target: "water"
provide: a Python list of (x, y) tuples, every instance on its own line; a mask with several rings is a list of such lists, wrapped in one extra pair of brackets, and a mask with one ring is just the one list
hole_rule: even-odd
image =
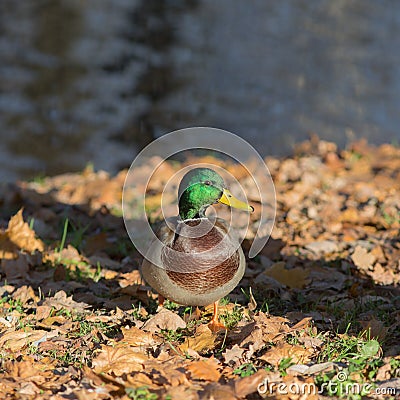
[(373, 143), (400, 140), (400, 3), (393, 0), (303, 0), (278, 2), (211, 0), (194, 1), (116, 0), (40, 0), (20, 2), (5, 0), (0, 3), (0, 179), (4, 181), (82, 169), (90, 160), (97, 167), (114, 172), (130, 163), (136, 153), (153, 138), (174, 129), (196, 125), (209, 125), (229, 130), (242, 136), (257, 148), (261, 154), (289, 154), (294, 143), (304, 139), (312, 131), (343, 146), (349, 138), (366, 137)]

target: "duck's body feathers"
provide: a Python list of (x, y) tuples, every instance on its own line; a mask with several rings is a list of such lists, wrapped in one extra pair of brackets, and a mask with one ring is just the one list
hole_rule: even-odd
[[(191, 219), (183, 221), (178, 218), (170, 218), (167, 223), (163, 223), (156, 234), (158, 239), (153, 242), (149, 249), (157, 261), (156, 265), (145, 259), (142, 266), (142, 273), (145, 280), (150, 285), (161, 295), (179, 304), (198, 306), (202, 306), (210, 304), (225, 296), (235, 288), (243, 276), (245, 268), (245, 260), (243, 252), (236, 238), (230, 233), (224, 220), (218, 218), (214, 221), (204, 218)], [(173, 230), (168, 226), (172, 226)]]

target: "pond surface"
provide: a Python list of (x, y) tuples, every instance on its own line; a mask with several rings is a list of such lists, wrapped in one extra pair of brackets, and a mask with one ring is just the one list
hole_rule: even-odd
[(188, 126), (209, 125), (229, 130), (240, 135), (256, 147), (262, 155), (290, 153), (294, 143), (303, 140), (312, 132), (343, 145), (354, 138), (365, 137), (374, 143), (400, 141), (400, 3), (392, 0), (306, 0), (270, 2), (238, 0), (167, 1), (145, 0), (40, 0), (21, 2), (7, 0), (0, 2), (0, 180), (5, 181), (82, 169), (89, 161), (96, 167), (114, 172), (130, 163), (139, 150), (152, 139), (172, 130)]

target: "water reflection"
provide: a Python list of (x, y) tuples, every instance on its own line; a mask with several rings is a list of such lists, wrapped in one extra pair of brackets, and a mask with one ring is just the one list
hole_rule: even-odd
[(349, 135), (364, 136), (375, 142), (400, 140), (400, 71), (400, 42), (400, 3), (387, 0), (282, 1), (278, 2), (211, 0), (192, 1), (120, 0), (37, 0), (33, 2), (16, 2), (8, 0), (0, 3), (0, 128), (2, 144), (0, 148), (0, 179), (5, 180), (33, 176), (40, 172), (50, 174), (81, 169), (90, 160), (98, 167), (114, 171), (130, 163), (136, 152), (153, 138), (173, 129), (194, 125), (210, 125), (230, 130), (246, 138), (263, 154), (289, 152), (293, 143), (303, 139), (311, 131), (343, 145)]

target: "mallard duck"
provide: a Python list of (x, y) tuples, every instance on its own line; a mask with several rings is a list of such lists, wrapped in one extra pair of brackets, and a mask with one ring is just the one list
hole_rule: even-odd
[(185, 174), (180, 183), (178, 191), (179, 201), (179, 215), (163, 222), (156, 234), (158, 240), (154, 240), (150, 246), (148, 252), (151, 256), (144, 259), (141, 270), (144, 279), (159, 295), (159, 302), (161, 306), (165, 298), (182, 305), (199, 306), (206, 306), (214, 303), (214, 315), (209, 325), (211, 329), (217, 330), (223, 327), (218, 318), (218, 300), (230, 293), (237, 285), (244, 275), (246, 261), (240, 245), (232, 230), (224, 220), (220, 218), (209, 219), (205, 214), (207, 208), (212, 204), (220, 203), (246, 211), (253, 211), (253, 207), (235, 198), (225, 186), (223, 179), (217, 172), (208, 168), (194, 168)]

